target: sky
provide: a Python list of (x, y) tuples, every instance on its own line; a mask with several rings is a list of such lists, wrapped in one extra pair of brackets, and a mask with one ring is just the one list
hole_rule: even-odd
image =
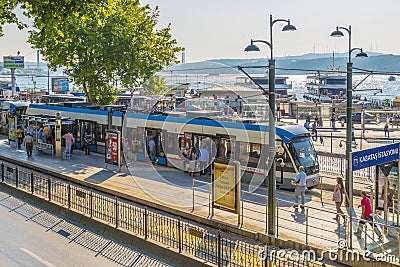
[[(400, 54), (400, 36), (397, 31), (400, 24), (398, 13), (400, 9), (400, 0), (339, 0), (331, 1), (309, 0), (180, 0), (141, 0), (141, 5), (149, 4), (152, 8), (159, 7), (160, 13), (158, 27), (162, 28), (170, 24), (172, 37), (177, 40), (178, 45), (185, 48), (186, 63), (214, 59), (231, 58), (235, 59), (269, 57), (270, 53), (268, 46), (260, 44), (260, 52), (244, 52), (244, 48), (248, 45), (251, 38), (269, 41), (269, 16), (273, 14), (273, 19), (289, 19), (298, 30), (293, 32), (281, 32), (285, 22), (279, 22), (273, 25), (273, 35), (274, 57), (280, 57), (290, 55), (300, 55), (314, 52), (319, 53), (344, 52), (348, 51), (348, 36), (345, 31), (345, 37), (339, 38), (330, 37), (330, 33), (338, 26), (352, 27), (352, 47), (361, 47), (367, 52), (371, 51), (392, 54)], [(18, 50), (25, 56), (25, 61), (36, 61), (36, 53), (27, 42), (27, 31), (19, 31), (14, 25), (5, 25), (5, 36), (0, 37), (0, 52), (1, 62), (4, 55), (16, 55)], [(180, 60), (182, 55), (177, 55)]]

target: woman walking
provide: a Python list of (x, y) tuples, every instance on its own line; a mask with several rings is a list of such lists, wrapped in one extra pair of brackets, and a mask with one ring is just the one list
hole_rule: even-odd
[(333, 195), (333, 199), (335, 203), (336, 207), (336, 211), (337, 215), (333, 218), (337, 221), (339, 218), (339, 214), (342, 214), (344, 220), (346, 218), (342, 210), (341, 211), (341, 206), (343, 202), (343, 195), (345, 195), (349, 203), (349, 198), (344, 186), (343, 180), (341, 177), (337, 177), (336, 182), (337, 180), (337, 184), (335, 186)]

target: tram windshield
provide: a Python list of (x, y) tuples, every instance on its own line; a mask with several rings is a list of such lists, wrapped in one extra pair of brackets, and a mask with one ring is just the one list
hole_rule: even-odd
[(310, 137), (299, 137), (294, 139), (293, 139), (290, 144), (290, 149), (295, 160), (296, 165), (300, 166), (304, 166), (305, 170), (307, 174), (311, 174), (319, 171), (318, 170), (317, 156), (311, 141)]

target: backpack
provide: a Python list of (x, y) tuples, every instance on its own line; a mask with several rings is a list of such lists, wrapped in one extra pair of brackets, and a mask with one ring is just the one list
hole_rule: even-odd
[(342, 201), (342, 197), (340, 189), (337, 190), (333, 192), (332, 200), (335, 202), (340, 202)]

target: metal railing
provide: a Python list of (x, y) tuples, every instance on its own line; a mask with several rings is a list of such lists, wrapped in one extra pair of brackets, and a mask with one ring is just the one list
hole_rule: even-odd
[[(333, 154), (333, 153), (343, 155), (345, 155), (346, 143), (346, 136), (342, 135), (338, 135), (331, 132), (318, 132), (317, 137), (314, 141), (315, 148), (317, 152), (323, 152)], [(364, 149), (368, 149), (390, 144), (400, 142), (400, 138), (396, 138), (386, 137), (382, 136), (381, 138), (370, 138), (366, 137), (356, 136), (354, 139), (355, 143), (352, 143), (352, 150), (356, 151)], [(322, 137), (322, 143), (320, 142)]]
[(123, 229), (134, 235), (159, 242), (180, 253), (188, 254), (219, 266), (243, 266), (268, 267), (270, 262), (282, 266), (320, 266), (320, 264), (306, 259), (292, 259), (277, 257), (261, 257), (266, 245), (250, 241), (240, 241), (218, 230), (211, 230), (206, 228), (170, 215), (161, 214), (155, 210), (151, 210), (145, 206), (97, 191), (33, 171), (20, 166), (3, 161), (1, 165), (1, 182), (25, 192), (36, 196), (88, 217), (119, 229)]
[[(320, 167), (320, 171), (322, 174), (326, 174), (330, 176), (345, 176), (346, 161), (344, 157), (337, 157), (328, 155), (324, 155), (318, 154), (318, 162)], [(354, 184), (367, 185), (373, 184), (375, 172), (374, 174), (374, 167), (369, 167), (354, 171), (353, 170)]]
[[(346, 214), (338, 213), (332, 210), (334, 206), (330, 206), (330, 209), (305, 206), (304, 209), (292, 208), (296, 203), (290, 201), (279, 199), (274, 199), (277, 203), (276, 218), (276, 236), (291, 240), (297, 241), (306, 245), (322, 247), (329, 249), (335, 248), (342, 249), (349, 245), (350, 240), (349, 237), (353, 229), (350, 229), (350, 217)], [(240, 226), (245, 229), (247, 225), (251, 225), (252, 231), (257, 225), (267, 231), (268, 227), (267, 221), (268, 207), (268, 197), (265, 195), (241, 190), (241, 211)], [(398, 250), (400, 241), (396, 242), (393, 238), (386, 237), (381, 243), (377, 243), (372, 234), (372, 239), (370, 234), (366, 234), (364, 239), (353, 246), (363, 250), (373, 250), (375, 256), (380, 253), (389, 254), (388, 260), (398, 260), (399, 254)], [(379, 224), (382, 229), (386, 229), (386, 234), (391, 234), (393, 235), (399, 231), (398, 227), (381, 224)], [(359, 220), (353, 217), (353, 225), (357, 225)], [(393, 251), (397, 253), (393, 259)], [(394, 212), (392, 209), (392, 215), (394, 219)], [(210, 198), (203, 195), (203, 198)], [(375, 221), (374, 225), (379, 225)], [(391, 245), (390, 249), (386, 248)], [(336, 216), (337, 220), (333, 220)], [(367, 233), (366, 229), (363, 233)], [(367, 227), (368, 223), (364, 226)]]

